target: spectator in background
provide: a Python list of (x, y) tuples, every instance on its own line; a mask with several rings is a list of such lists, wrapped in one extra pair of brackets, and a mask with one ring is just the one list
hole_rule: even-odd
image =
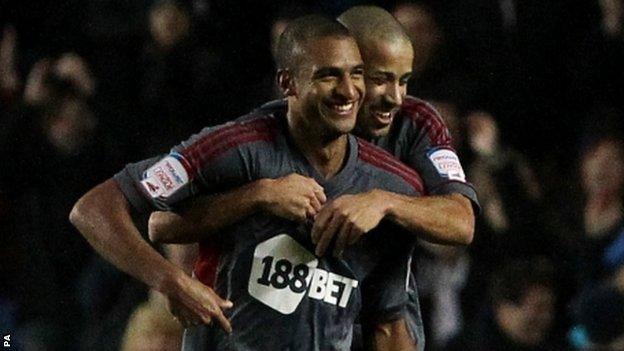
[(453, 25), (449, 33), (449, 39), (462, 56), (462, 60), (457, 62), (470, 72), (475, 85), (474, 100), (470, 108), (486, 109), (498, 117), (502, 134), (510, 144), (534, 158), (542, 158), (554, 153), (563, 157), (569, 157), (565, 147), (559, 148), (550, 147), (552, 133), (559, 133), (558, 145), (571, 146), (574, 139), (569, 137), (574, 130), (575, 122), (568, 115), (575, 111), (567, 109), (569, 86), (565, 82), (568, 74), (562, 62), (567, 62), (570, 55), (578, 49), (578, 34), (583, 27), (576, 20), (576, 11), (580, 11), (581, 6), (571, 2), (559, 0), (545, 1), (494, 0), (464, 0), (455, 2), (454, 8), (449, 15), (452, 19)]
[(490, 350), (523, 351), (562, 350), (566, 347), (552, 332), (555, 311), (556, 293), (556, 284), (553, 267), (549, 262), (541, 259), (534, 258), (530, 259), (508, 261), (496, 271), (490, 283), (490, 302), (484, 306), (483, 313), (474, 325), (469, 324), (465, 326), (463, 334), (452, 343), (447, 350)]
[(577, 324), (570, 334), (571, 343), (579, 350), (590, 351), (618, 351), (624, 349), (624, 288), (611, 284), (606, 284), (594, 288), (582, 296), (577, 307)]
[(95, 80), (90, 71), (85, 60), (75, 53), (64, 53), (57, 59), (44, 58), (36, 62), (28, 75), (24, 89), (23, 102), (27, 107), (34, 108), (43, 108), (53, 100), (64, 94), (71, 92), (81, 99), (88, 99), (92, 98), (95, 92)]
[(470, 85), (470, 80), (458, 62), (454, 51), (450, 50), (446, 36), (431, 8), (430, 9), (424, 2), (400, 3), (393, 12), (394, 17), (402, 24), (411, 41), (414, 48), (413, 76), (408, 87), (408, 94), (426, 99), (438, 99), (443, 97), (447, 100), (455, 101), (462, 105), (469, 101), (474, 87)]
[(476, 111), (466, 115), (466, 129), (467, 143), (471, 153), (471, 161), (466, 168), (468, 177), (473, 181), (482, 202), (482, 212), (477, 221), (475, 239), (469, 248), (470, 270), (466, 285), (462, 292), (462, 304), (465, 321), (469, 322), (476, 317), (483, 302), (483, 293), (487, 288), (493, 269), (510, 258), (520, 258), (541, 255), (549, 257), (559, 270), (565, 263), (565, 257), (561, 255), (558, 238), (546, 229), (542, 208), (541, 185), (537, 180), (529, 163), (523, 155), (502, 141), (495, 116), (483, 111)]
[(40, 343), (52, 350), (64, 350), (75, 344), (77, 332), (81, 325), (80, 310), (75, 295), (74, 285), (85, 263), (93, 253), (66, 220), (71, 205), (86, 188), (98, 181), (114, 164), (105, 140), (99, 137), (97, 118), (90, 106), (86, 95), (93, 92), (95, 86), (81, 84), (92, 80), (85, 78), (88, 71), (81, 57), (63, 54), (59, 59), (43, 61), (37, 72), (32, 72), (26, 85), (30, 107), (17, 110), (3, 121), (0, 127), (0, 152), (3, 166), (0, 175), (0, 192), (9, 200), (12, 235), (17, 239), (22, 253), (16, 285), (12, 287), (12, 296), (19, 306), (16, 334), (21, 335), (19, 339), (35, 347)]
[(624, 113), (624, 70), (622, 69), (624, 60), (624, 2), (620, 0), (597, 0), (592, 4), (597, 7), (598, 19), (590, 30), (586, 31), (573, 58), (570, 69), (572, 76), (575, 95), (579, 110), (586, 113), (597, 106), (605, 106), (616, 109), (619, 114)]
[[(0, 250), (0, 279), (3, 283), (0, 289), (0, 325), (14, 329), (16, 304), (15, 296), (11, 287), (16, 285), (19, 269), (17, 265), (22, 259), (22, 253), (19, 247), (18, 238), (14, 233), (10, 219), (11, 215), (10, 201), (7, 192), (0, 190), (0, 233), (4, 233)], [(16, 67), (16, 54), (17, 36), (14, 28), (7, 24), (0, 35), (0, 125), (4, 124), (6, 119), (18, 103), (19, 91), (21, 83)]]
[(17, 70), (16, 64), (17, 36), (15, 29), (10, 25), (6, 25), (0, 38), (0, 121), (2, 118), (4, 113), (14, 105), (16, 104), (20, 88), (21, 82)]
[(207, 49), (197, 43), (191, 32), (191, 24), (188, 12), (184, 7), (174, 1), (157, 1), (149, 11), (149, 25), (151, 40), (145, 49), (141, 60), (142, 76), (140, 81), (139, 104), (141, 118), (135, 120), (138, 146), (142, 155), (148, 155), (164, 152), (166, 147), (206, 125), (213, 125), (224, 122), (216, 117), (225, 115), (225, 100), (228, 89), (223, 74), (227, 69), (218, 50), (211, 48)]
[(487, 246), (494, 246), (495, 261), (511, 256), (523, 256), (535, 254), (550, 255), (555, 246), (542, 231), (543, 226), (540, 216), (539, 206), (541, 198), (541, 189), (534, 173), (525, 157), (514, 149), (503, 143), (500, 137), (498, 125), (493, 115), (483, 111), (476, 111), (467, 116), (468, 143), (474, 155), (472, 163), (468, 167), (468, 173), (483, 200), (483, 217), (480, 234), (492, 241)]
[(581, 172), (582, 184), (586, 197), (584, 211), (584, 231), (585, 235), (580, 245), (582, 261), (581, 280), (581, 287), (591, 286), (613, 277), (615, 271), (624, 265), (624, 150), (624, 144), (620, 138), (607, 136), (596, 139), (587, 149), (584, 153), (581, 160)]

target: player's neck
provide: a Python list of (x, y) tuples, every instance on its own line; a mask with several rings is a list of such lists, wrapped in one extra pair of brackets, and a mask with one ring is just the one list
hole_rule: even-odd
[(329, 136), (325, 134), (318, 128), (314, 128), (310, 126), (299, 125), (296, 121), (301, 121), (298, 119), (288, 118), (288, 126), (290, 135), (296, 146), (299, 150), (316, 170), (327, 180), (339, 172), (343, 166), (348, 150), (348, 135), (346, 134)]
[(302, 152), (314, 168), (327, 180), (339, 172), (342, 168), (346, 158), (348, 141), (348, 135), (341, 135), (339, 138), (335, 139), (328, 143), (321, 143), (316, 146), (309, 143), (300, 147)]

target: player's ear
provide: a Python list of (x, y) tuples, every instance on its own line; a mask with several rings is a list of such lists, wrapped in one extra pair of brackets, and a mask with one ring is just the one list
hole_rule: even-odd
[(293, 72), (289, 69), (278, 69), (276, 78), (278, 85), (285, 97), (292, 96), (296, 95), (296, 89), (295, 85)]

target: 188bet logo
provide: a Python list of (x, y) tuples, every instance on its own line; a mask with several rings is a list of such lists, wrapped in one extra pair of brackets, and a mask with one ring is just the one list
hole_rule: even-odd
[(318, 262), (315, 256), (286, 234), (280, 234), (259, 244), (254, 251), (254, 257), (248, 287), (250, 295), (270, 307), (284, 314), (289, 314), (295, 311), (297, 307), (307, 293), (308, 297), (342, 307), (346, 306), (353, 289), (358, 287), (358, 281), (317, 268)]

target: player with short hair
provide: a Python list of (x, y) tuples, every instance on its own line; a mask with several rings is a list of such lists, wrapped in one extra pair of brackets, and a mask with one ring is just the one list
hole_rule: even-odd
[[(93, 246), (112, 263), (170, 297), (177, 299), (208, 323), (211, 317), (217, 318), (224, 329), (201, 326), (190, 332), (184, 346), (191, 349), (232, 350), (315, 350), (344, 349), (350, 347), (353, 321), (359, 313), (381, 324), (402, 317), (406, 301), (405, 286), (414, 239), (388, 223), (355, 243), (339, 257), (315, 257), (309, 228), (293, 221), (262, 213), (253, 215), (223, 231), (218, 239), (223, 248), (215, 289), (229, 300), (222, 300), (201, 283), (194, 282), (162, 258), (142, 240), (131, 219), (131, 208), (144, 212), (160, 209), (169, 210), (194, 195), (236, 187), (258, 179), (282, 177), (297, 171), (323, 185), (323, 196), (332, 199), (341, 195), (381, 189), (416, 196), (423, 191), (419, 175), (373, 145), (347, 134), (353, 127), (364, 94), (363, 67), (356, 43), (345, 28), (336, 22), (317, 16), (307, 16), (293, 22), (284, 33), (283, 50), (293, 56), (283, 61), (278, 73), (279, 84), (287, 97), (287, 109), (261, 108), (234, 122), (206, 129), (175, 148), (167, 156), (153, 158), (129, 165), (112, 179), (96, 187), (80, 199), (72, 211), (70, 219)], [(228, 309), (233, 329), (221, 309)]]
[[(474, 213), (471, 205), (479, 207), (473, 187), (466, 182), (460, 162), (451, 145), (451, 137), (439, 114), (426, 102), (406, 95), (407, 83), (411, 75), (413, 52), (411, 43), (398, 22), (385, 10), (372, 6), (355, 6), (344, 13), (338, 18), (350, 31), (356, 39), (364, 60), (367, 90), (364, 104), (359, 113), (355, 133), (372, 141), (390, 152), (422, 175), (428, 195), (423, 197), (409, 197), (384, 191), (366, 192), (349, 197), (343, 197), (320, 211), (319, 202), (313, 195), (318, 186), (313, 180), (295, 176), (270, 181), (264, 180), (213, 198), (201, 200), (182, 214), (156, 212), (150, 218), (150, 234), (155, 241), (170, 242), (181, 236), (200, 238), (225, 226), (239, 218), (250, 214), (244, 209), (263, 210), (268, 202), (283, 216), (303, 221), (318, 214), (313, 231), (326, 239), (321, 247), (320, 254), (333, 235), (339, 236), (347, 227), (374, 226), (384, 217), (433, 241), (455, 244), (469, 244), (474, 230)], [(200, 279), (210, 286), (214, 275), (214, 266), (209, 263), (217, 253), (204, 243), (194, 271)], [(423, 349), (424, 341), (415, 281), (411, 281), (410, 330), (418, 336), (418, 344)], [(190, 325), (198, 322), (195, 317), (178, 308), (174, 313), (180, 317), (183, 324)], [(284, 102), (276, 101), (272, 106), (285, 108)], [(341, 219), (343, 223), (327, 221), (328, 219)], [(337, 254), (343, 245), (334, 245)], [(243, 202), (242, 211), (232, 211), (232, 207), (240, 209)], [(352, 217), (362, 213), (357, 220)], [(365, 220), (373, 224), (361, 223)]]

